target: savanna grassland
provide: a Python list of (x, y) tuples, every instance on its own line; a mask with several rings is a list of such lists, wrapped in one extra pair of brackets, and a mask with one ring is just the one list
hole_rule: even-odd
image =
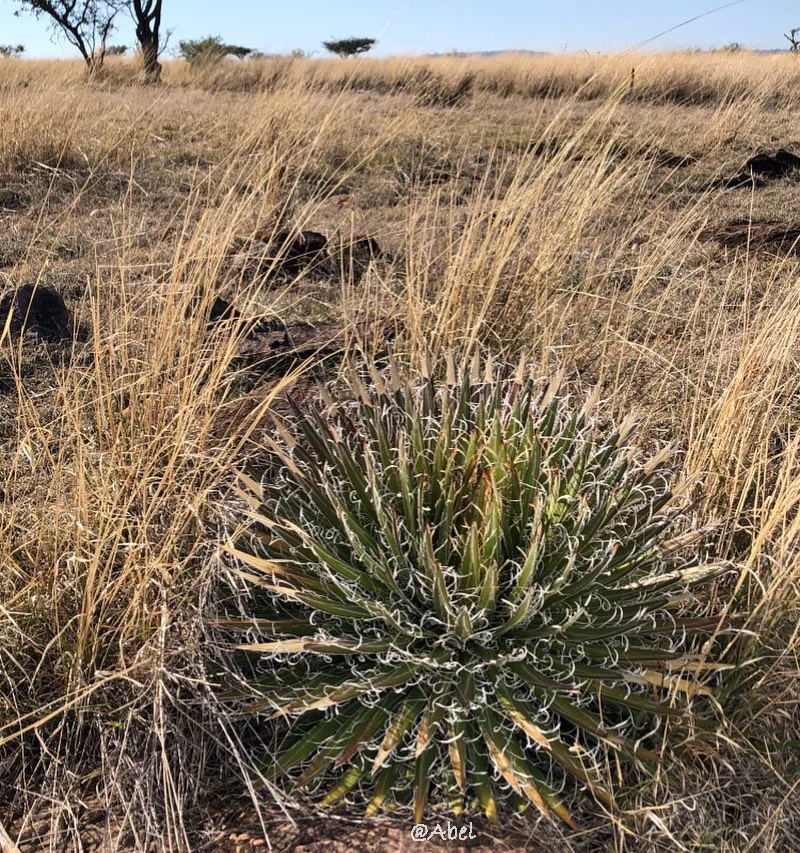
[[(112, 61), (104, 77), (87, 84), (77, 63), (0, 62), (0, 273), (3, 290), (28, 282), (56, 288), (74, 314), (74, 340), (62, 344), (3, 338), (0, 372), (0, 818), (8, 850), (111, 850), (246, 850), (269, 838), (276, 849), (397, 848), (409, 843), (407, 814), (363, 823), (356, 808), (325, 820), (254, 777), (268, 728), (240, 722), (218, 700), (224, 644), (213, 623), (221, 595), (247, 595), (221, 545), (245, 517), (235, 472), (257, 469), (273, 411), (387, 346), (413, 363), (476, 346), (515, 363), (523, 354), (542, 378), (560, 371), (579, 398), (597, 388), (607, 418), (638, 417), (644, 446), (674, 448), (675, 478), (687, 488), (692, 525), (705, 531), (704, 547), (733, 568), (706, 592), (735, 625), (703, 663), (684, 672), (681, 690), (715, 710), (715, 729), (666, 761), (656, 779), (631, 782), (613, 815), (584, 802), (574, 830), (533, 816), (502, 816), (498, 826), (480, 823), (482, 849), (759, 851), (800, 849), (800, 430), (800, 242), (800, 174), (747, 171), (749, 157), (782, 149), (800, 154), (800, 65), (795, 57), (716, 52), (657, 55), (340, 60), (228, 60), (200, 70), (166, 62), (163, 86), (139, 87), (133, 64)], [(241, 260), (249, 245), (303, 229), (328, 237), (327, 260), (287, 269), (279, 257), (253, 271)], [(208, 309), (218, 295), (279, 334), (280, 346), (254, 344), (245, 323), (206, 324)], [(368, 236), (378, 245), (364, 258), (348, 247)]]

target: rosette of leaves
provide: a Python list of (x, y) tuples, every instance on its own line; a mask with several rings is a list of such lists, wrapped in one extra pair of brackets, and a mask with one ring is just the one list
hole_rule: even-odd
[(646, 744), (668, 719), (686, 713), (694, 684), (680, 674), (690, 633), (716, 625), (716, 620), (687, 608), (693, 585), (717, 570), (690, 559), (665, 534), (676, 517), (664, 467), (668, 454), (647, 458), (631, 447), (633, 421), (602, 429), (592, 417), (593, 400), (577, 410), (556, 380), (543, 387), (525, 374), (475, 360), (459, 369), (451, 358), (438, 379), (428, 370), (408, 380), (395, 362), (366, 382), (352, 379), (352, 400), (323, 402), (279, 425), (268, 442), (275, 463), (259, 485), (245, 476), (257, 526), (231, 548), (256, 590), (253, 620), (225, 620), (226, 627), (251, 630), (239, 653), (255, 665), (240, 669), (240, 685), (226, 694), (243, 712), (277, 717), (281, 741), (265, 767), (268, 777), (316, 795), (326, 807), (347, 799), (367, 802), (367, 812), (410, 804), (419, 822), (433, 797), (495, 817), (500, 797), (531, 803), (542, 812), (573, 822), (566, 803), (578, 787), (612, 805), (616, 777), (657, 767), (660, 755)]

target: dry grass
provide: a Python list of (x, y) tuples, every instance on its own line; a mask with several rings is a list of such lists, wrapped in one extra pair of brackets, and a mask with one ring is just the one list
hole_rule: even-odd
[[(553, 840), (554, 849), (791, 850), (798, 831), (798, 620), (800, 612), (798, 417), (798, 259), (793, 255), (725, 251), (697, 238), (703, 230), (736, 218), (782, 219), (800, 196), (791, 178), (756, 189), (721, 190), (715, 182), (759, 148), (794, 144), (790, 112), (800, 95), (800, 67), (792, 56), (712, 55), (337, 61), (276, 60), (224, 64), (193, 76), (183, 64), (167, 64), (164, 86), (155, 92), (134, 87), (132, 65), (113, 63), (105, 80), (86, 86), (77, 63), (0, 62), (2, 192), (18, 200), (1, 214), (0, 259), (5, 284), (39, 280), (62, 290), (81, 325), (74, 347), (4, 345), (0, 368), (0, 566), (0, 821), (14, 834), (45, 833), (30, 849), (84, 849), (88, 825), (105, 833), (107, 849), (199, 849), (210, 819), (197, 805), (221, 785), (233, 799), (245, 788), (236, 775), (247, 733), (221, 724), (210, 687), (217, 675), (203, 616), (212, 610), (222, 569), (216, 548), (238, 512), (228, 486), (258, 436), (259, 418), (295, 375), (287, 376), (220, 432), (223, 404), (270, 379), (235, 356), (242, 329), (208, 334), (200, 311), (186, 317), (197, 291), (209, 302), (222, 282), (243, 312), (355, 325), (368, 317), (391, 317), (410, 356), (479, 341), (498, 352), (527, 352), (544, 374), (561, 367), (580, 389), (599, 384), (611, 414), (640, 413), (647, 441), (674, 443), (694, 491), (696, 522), (713, 526), (712, 548), (741, 567), (735, 584), (712, 591), (745, 629), (724, 651), (725, 669), (710, 680), (728, 710), (716, 762), (701, 754), (650, 789), (632, 791), (625, 820), (611, 826), (587, 814), (582, 834)], [(226, 281), (226, 251), (235, 239), (288, 225), (345, 236), (372, 234), (388, 252), (357, 285), (346, 273), (332, 281), (308, 274), (275, 283)], [(261, 791), (264, 812), (273, 825), (283, 812)]]

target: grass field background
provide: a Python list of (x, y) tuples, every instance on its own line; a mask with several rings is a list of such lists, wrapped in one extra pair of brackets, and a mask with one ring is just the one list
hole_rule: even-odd
[[(578, 396), (597, 386), (608, 416), (638, 415), (645, 444), (674, 446), (681, 480), (691, 484), (693, 522), (709, 530), (710, 547), (738, 571), (711, 593), (735, 615), (741, 629), (714, 668), (693, 674), (727, 708), (710, 755), (700, 749), (646, 789), (631, 790), (625, 823), (586, 814), (582, 831), (568, 838), (553, 828), (553, 850), (790, 850), (800, 830), (799, 552), (800, 450), (798, 251), (790, 240), (776, 245), (747, 238), (748, 232), (799, 225), (800, 182), (792, 176), (731, 187), (725, 183), (757, 151), (800, 150), (800, 66), (795, 57), (718, 52), (644, 55), (406, 59), (226, 61), (198, 71), (169, 61), (160, 88), (138, 87), (132, 63), (112, 61), (105, 77), (87, 85), (77, 62), (0, 61), (0, 272), (4, 287), (35, 281), (63, 292), (79, 323), (74, 347), (3, 344), (0, 375), (0, 808), (7, 829), (40, 836), (31, 849), (75, 849), (88, 824), (99, 828), (109, 849), (196, 849), (215, 816), (210, 797), (247, 795), (237, 773), (252, 760), (246, 734), (222, 718), (213, 694), (215, 639), (207, 623), (226, 564), (218, 548), (241, 511), (230, 491), (234, 471), (255, 454), (265, 414), (284, 389), (315, 370), (312, 358), (258, 395), (262, 380), (238, 359), (235, 335), (208, 336), (191, 300), (224, 294), (248, 315), (340, 324), (354, 333), (376, 320), (393, 325), (396, 349), (414, 359), (478, 342), (500, 356), (527, 354), (543, 377), (562, 369)], [(227, 268), (235, 241), (289, 227), (318, 230), (335, 242), (371, 235), (385, 252), (358, 282), (343, 266), (336, 281), (305, 273), (288, 282), (241, 281)], [(737, 247), (713, 238), (732, 226), (744, 234)], [(281, 806), (261, 800), (266, 822), (283, 820)]]

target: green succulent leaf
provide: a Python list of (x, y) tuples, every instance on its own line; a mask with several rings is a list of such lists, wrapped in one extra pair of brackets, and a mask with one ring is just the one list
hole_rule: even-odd
[[(691, 666), (690, 639), (695, 632), (719, 630), (721, 624), (692, 589), (727, 568), (704, 564), (685, 528), (661, 453), (649, 458), (631, 446), (632, 420), (613, 427), (594, 419), (597, 397), (576, 408), (558, 377), (544, 386), (497, 362), (475, 356), (467, 365), (450, 356), (439, 377), (430, 364), (417, 376), (392, 359), (383, 373), (374, 368), (350, 377), (351, 397), (337, 401), (328, 396), (311, 412), (297, 408), (267, 441), (274, 461), (261, 484), (241, 478), (254, 511), (254, 528), (229, 548), (253, 584), (253, 619), (234, 614), (215, 623), (237, 635), (231, 660), (243, 673), (223, 695), (241, 713), (271, 715), (286, 735), (267, 765), (267, 777), (308, 792), (326, 806), (362, 799), (369, 815), (384, 807), (409, 807), (420, 822), (433, 799), (457, 809), (478, 807), (493, 821), (503, 800), (575, 823), (567, 804), (581, 789), (611, 808), (628, 775), (656, 771), (667, 719), (675, 727), (692, 711), (692, 698), (710, 693)], [(241, 661), (258, 656), (266, 664), (259, 670)]]

